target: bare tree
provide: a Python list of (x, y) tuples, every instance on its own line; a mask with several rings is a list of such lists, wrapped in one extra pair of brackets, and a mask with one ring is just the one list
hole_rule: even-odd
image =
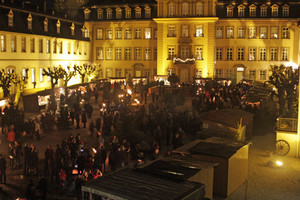
[(63, 69), (63, 77), (65, 90), (65, 94), (67, 97), (67, 86), (69, 81), (76, 75), (76, 71), (71, 71), (70, 66), (69, 67), (68, 65), (67, 70)]
[(4, 97), (8, 97), (10, 93), (9, 89), (12, 84), (13, 84), (15, 79), (16, 79), (16, 75), (13, 70), (11, 71), (6, 71), (5, 69), (1, 69), (0, 72), (0, 87), (2, 88), (4, 95)]
[(98, 68), (94, 65), (89, 65), (83, 64), (85, 65), (76, 66), (75, 64), (74, 69), (81, 77), (81, 82), (84, 83), (85, 76), (86, 77), (88, 77), (94, 75), (95, 71), (96, 73), (96, 68)]

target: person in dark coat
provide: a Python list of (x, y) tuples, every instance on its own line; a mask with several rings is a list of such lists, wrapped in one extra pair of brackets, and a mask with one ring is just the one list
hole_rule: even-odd
[(86, 111), (83, 111), (81, 115), (81, 121), (84, 125), (84, 129), (85, 127), (86, 129), (87, 117)]
[(6, 161), (2, 154), (0, 154), (0, 172), (1, 170), (0, 175), (0, 182), (4, 183), (5, 185), (6, 183)]
[(30, 179), (30, 182), (27, 187), (26, 190), (26, 199), (28, 200), (32, 200), (36, 199), (35, 194), (36, 187), (35, 186), (32, 179), (31, 181)]
[(30, 149), (26, 143), (25, 144), (25, 145), (23, 149), (24, 157), (23, 162), (24, 160), (23, 169), (24, 171), (23, 172), (25, 176), (28, 175), (30, 163)]

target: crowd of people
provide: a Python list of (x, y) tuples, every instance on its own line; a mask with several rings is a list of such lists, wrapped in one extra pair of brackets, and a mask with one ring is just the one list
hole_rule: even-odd
[[(156, 159), (162, 154), (163, 150), (167, 152), (172, 149), (176, 149), (182, 145), (187, 134), (193, 136), (202, 128), (201, 116), (205, 111), (229, 108), (242, 108), (241, 98), (249, 91), (251, 85), (242, 83), (234, 85), (221, 84), (217, 83), (210, 87), (197, 87), (192, 103), (193, 110), (178, 109), (174, 95), (184, 98), (184, 90), (190, 88), (186, 86), (179, 90), (173, 91), (162, 89), (150, 93), (147, 88), (135, 97), (138, 103), (134, 106), (130, 104), (135, 100), (128, 91), (128, 87), (123, 82), (111, 84), (99, 84), (92, 88), (86, 87), (85, 92), (77, 90), (66, 96), (61, 95), (59, 109), (49, 106), (50, 111), (32, 120), (24, 120), (24, 114), (17, 110), (19, 121), (9, 125), (7, 118), (12, 108), (7, 108), (1, 118), (3, 133), (15, 132), (18, 137), (9, 139), (9, 147), (8, 152), (10, 169), (23, 169), (24, 175), (41, 174), (49, 180), (58, 183), (64, 191), (75, 191), (81, 197), (80, 186), (86, 181), (99, 177), (103, 174), (131, 164), (141, 165), (148, 159)], [(39, 169), (39, 151), (35, 145), (25, 143), (24, 148), (18, 140), (24, 134), (32, 138), (40, 139), (40, 133), (46, 133), (51, 125), (48, 119), (53, 117), (54, 112), (56, 121), (61, 120), (63, 124), (76, 129), (83, 128), (87, 134), (83, 138), (80, 133), (64, 138), (54, 149), (50, 144), (44, 153), (43, 170)], [(33, 181), (28, 185), (27, 192), (28, 199), (32, 199), (35, 194), (34, 189), (42, 188), (43, 194), (47, 191), (44, 180), (35, 188)], [(101, 111), (97, 117), (92, 115), (95, 105)], [(95, 141), (92, 146), (85, 144), (88, 140)], [(152, 96), (152, 101), (147, 100), (147, 96)], [(98, 96), (102, 96), (102, 101), (98, 102)], [(2, 165), (0, 155), (0, 171)], [(91, 97), (94, 97), (93, 107)], [(9, 127), (10, 131), (5, 127)]]

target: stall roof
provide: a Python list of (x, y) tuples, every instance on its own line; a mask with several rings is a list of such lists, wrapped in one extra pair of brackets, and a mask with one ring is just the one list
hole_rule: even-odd
[(210, 167), (211, 168), (217, 165), (216, 163), (197, 161), (196, 159), (190, 160), (192, 159), (178, 159), (174, 157), (172, 158), (165, 158), (156, 161), (141, 169), (144, 171), (151, 174), (157, 175), (163, 177), (168, 177), (174, 179), (178, 179), (185, 180), (193, 176), (203, 169), (206, 168)]
[[(246, 116), (254, 116), (253, 114), (243, 110), (239, 109), (225, 109), (221, 110), (209, 111), (208, 113), (204, 114), (202, 118), (205, 120), (216, 122), (223, 125), (231, 127), (236, 128), (237, 122), (239, 122), (241, 118), (245, 117)], [(246, 120), (242, 120), (242, 124), (246, 126), (247, 122)]]
[(204, 192), (205, 185), (198, 183), (187, 181), (166, 179), (148, 174), (139, 170), (129, 169), (131, 168), (128, 168), (117, 171), (94, 180), (82, 186), (82, 191), (88, 192), (110, 198), (120, 200), (126, 199), (131, 200), (131, 199), (138, 200), (146, 200), (150, 199), (157, 200), (176, 200), (182, 199), (192, 193), (198, 190), (203, 190)]

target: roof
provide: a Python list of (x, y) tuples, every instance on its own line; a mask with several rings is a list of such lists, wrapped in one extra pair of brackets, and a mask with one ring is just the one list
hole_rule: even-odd
[(172, 158), (164, 158), (160, 160), (158, 160), (142, 168), (142, 170), (148, 173), (160, 176), (161, 177), (168, 177), (174, 179), (186, 180), (191, 177), (195, 175), (203, 169), (208, 168), (212, 168), (218, 164), (215, 163), (199, 161), (196, 160), (191, 157), (187, 156), (189, 159), (180, 157), (176, 158), (176, 156)]
[(142, 171), (126, 168), (106, 175), (87, 183), (82, 186), (82, 191), (90, 192), (94, 194), (97, 194), (102, 196), (120, 200), (124, 199), (133, 200), (147, 200), (151, 199), (160, 200), (169, 200), (182, 199), (185, 197), (198, 190), (200, 190), (204, 193), (205, 185), (198, 183), (187, 181), (177, 181), (166, 179), (141, 172)]
[[(255, 115), (251, 113), (240, 109), (224, 109), (222, 110), (216, 110), (210, 111), (203, 115), (202, 118), (204, 120), (211, 121), (231, 127), (236, 128), (237, 123), (239, 122), (241, 118), (243, 119), (247, 119), (247, 117), (252, 117)], [(246, 120), (242, 120), (242, 124), (245, 125), (249, 124), (248, 123), (248, 121)]]
[[(42, 13), (35, 11), (28, 10), (20, 8), (12, 7), (14, 6), (4, 4), (0, 4), (0, 31), (4, 31), (21, 33), (47, 36), (72, 39), (89, 41), (89, 38), (84, 38), (82, 32), (83, 23), (59, 17), (56, 15), (50, 15), (46, 13)], [(11, 9), (13, 13), (13, 27), (8, 27), (8, 14)], [(32, 28), (30, 31), (27, 26), (28, 22), (26, 21), (30, 13), (32, 17)], [(48, 22), (48, 32), (44, 32), (44, 21), (47, 16)], [(57, 33), (56, 25), (59, 19), (60, 23), (60, 33)], [(75, 30), (74, 35), (71, 35), (71, 27), (74, 22)]]
[(157, 2), (154, 0), (100, 0), (102, 1), (96, 0), (89, 0), (85, 5), (86, 7), (94, 5), (105, 6), (110, 6), (127, 5), (136, 5), (155, 4), (156, 6)]

